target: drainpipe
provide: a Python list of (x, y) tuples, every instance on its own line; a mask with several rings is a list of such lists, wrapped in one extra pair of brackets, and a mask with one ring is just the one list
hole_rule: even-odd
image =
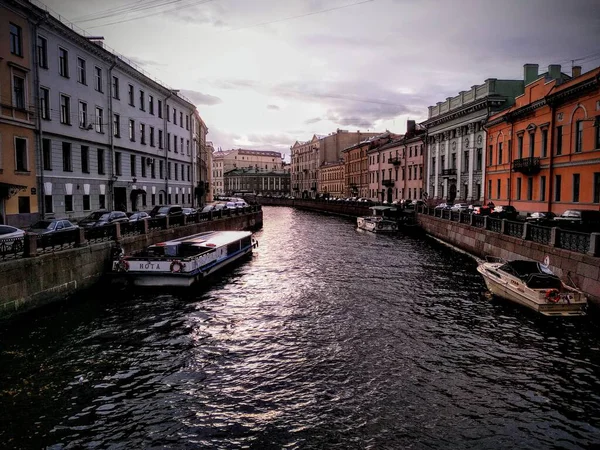
[(173, 93), (171, 90), (164, 100), (163, 123), (163, 133), (165, 157), (165, 204), (169, 204), (168, 199), (169, 177), (170, 173), (168, 169), (168, 164), (169, 160), (168, 153), (168, 147), (170, 144), (168, 137), (167, 128), (168, 110), (167, 103), (168, 99), (172, 97)]
[(43, 139), (41, 115), (40, 94), (39, 63), (39, 56), (37, 50), (37, 41), (38, 37), (37, 30), (39, 25), (47, 19), (44, 15), (43, 17), (36, 21), (30, 21), (32, 32), (31, 46), (33, 55), (33, 65), (34, 81), (33, 85), (34, 93), (35, 110), (37, 111), (35, 123), (37, 137), (35, 142), (36, 148), (36, 152), (39, 165), (39, 170), (36, 172), (39, 174), (38, 183), (38, 210), (42, 219), (45, 219), (45, 204), (44, 181)]
[(113, 106), (112, 77), (112, 71), (117, 63), (117, 58), (113, 56), (113, 61), (108, 71), (107, 82), (108, 87), (107, 91), (109, 108), (108, 109), (108, 115), (107, 120), (109, 123), (109, 144), (110, 152), (109, 150), (110, 160), (110, 177), (108, 181), (110, 199), (107, 203), (112, 206), (113, 211), (117, 209), (114, 199), (114, 190), (115, 164), (114, 166), (115, 158), (114, 133)]
[(547, 199), (548, 206), (547, 211), (550, 212), (552, 211), (553, 181), (553, 171), (554, 173), (553, 162), (554, 149), (555, 135), (554, 131), (555, 125), (555, 119), (556, 111), (554, 103), (548, 102), (550, 109), (551, 118), (550, 122), (549, 131), (550, 136), (549, 143), (549, 158), (548, 185), (548, 201)]

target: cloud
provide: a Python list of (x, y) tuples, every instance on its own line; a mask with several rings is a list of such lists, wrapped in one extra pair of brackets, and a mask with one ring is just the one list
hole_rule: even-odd
[(281, 108), (279, 106), (270, 104), (268, 106), (267, 104), (267, 109), (272, 110), (280, 110)]
[(323, 120), (323, 119), (319, 117), (315, 117), (304, 121), (304, 122), (306, 125), (310, 125), (316, 123), (317, 123)]
[(167, 64), (150, 59), (146, 59), (133, 56), (135, 57), (127, 57), (128, 59), (132, 61), (136, 64), (143, 67), (144, 66), (148, 66), (163, 67), (167, 66)]
[(180, 92), (185, 96), (191, 100), (193, 104), (200, 105), (198, 104), (205, 105), (209, 105), (209, 106), (218, 104), (222, 103), (222, 99), (218, 97), (207, 94), (202, 93), (198, 91), (192, 90), (181, 90)]

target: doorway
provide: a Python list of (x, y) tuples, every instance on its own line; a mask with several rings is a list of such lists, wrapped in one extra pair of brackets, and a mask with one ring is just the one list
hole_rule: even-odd
[(126, 187), (114, 187), (114, 210), (126, 212), (127, 210), (127, 204)]

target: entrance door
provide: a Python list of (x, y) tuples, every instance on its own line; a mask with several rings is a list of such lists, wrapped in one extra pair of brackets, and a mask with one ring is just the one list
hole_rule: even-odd
[(127, 210), (127, 204), (126, 187), (114, 187), (114, 206), (115, 210), (126, 212)]
[(392, 193), (393, 191), (391, 187), (387, 189), (387, 201), (388, 203), (392, 203), (393, 198)]
[(453, 203), (456, 198), (457, 192), (456, 184), (451, 184), (449, 190), (449, 194), (448, 199), (450, 203)]

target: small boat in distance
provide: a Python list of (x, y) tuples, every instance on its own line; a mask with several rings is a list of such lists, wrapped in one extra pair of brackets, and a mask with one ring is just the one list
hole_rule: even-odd
[(508, 262), (501, 259), (488, 257), (486, 261), (479, 264), (477, 270), (482, 275), (489, 290), (492, 294), (525, 306), (547, 316), (580, 316), (586, 314), (587, 300), (582, 292), (565, 284), (545, 266), (535, 261), (521, 260), (515, 260)]
[(252, 237), (252, 233), (247, 231), (210, 231), (151, 245), (141, 252), (128, 256), (119, 255), (113, 262), (113, 273), (137, 286), (188, 286), (246, 255), (251, 254), (254, 247), (258, 245)]
[(360, 229), (376, 233), (395, 233), (401, 225), (414, 225), (414, 215), (404, 212), (393, 206), (374, 206), (369, 208), (372, 210), (372, 216), (367, 216), (357, 217), (357, 227)]

